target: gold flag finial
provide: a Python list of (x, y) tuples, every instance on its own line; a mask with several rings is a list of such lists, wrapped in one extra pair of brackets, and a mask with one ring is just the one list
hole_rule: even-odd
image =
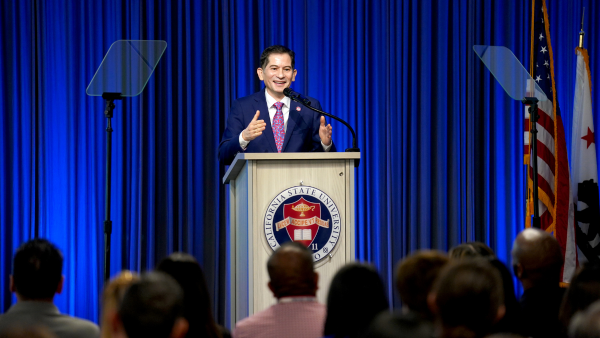
[(582, 19), (581, 26), (581, 30), (579, 34), (579, 48), (583, 48), (583, 38), (585, 34), (584, 29), (583, 31), (584, 17), (585, 11), (585, 7), (583, 8)]

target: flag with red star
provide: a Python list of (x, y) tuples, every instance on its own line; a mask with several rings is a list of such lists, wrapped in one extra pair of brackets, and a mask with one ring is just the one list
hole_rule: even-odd
[(598, 263), (600, 259), (600, 212), (598, 186), (598, 179), (593, 119), (591, 101), (591, 79), (587, 49), (577, 47), (576, 50), (577, 58), (575, 95), (573, 113), (571, 164), (573, 188), (572, 186), (573, 197), (576, 207), (575, 219), (578, 226), (576, 228), (577, 244), (584, 257), (580, 257), (580, 261), (585, 260)]
[(573, 202), (564, 128), (556, 93), (553, 56), (547, 10), (545, 0), (532, 0), (532, 7), (531, 48), (530, 74), (549, 99), (538, 103), (539, 118), (537, 123), (538, 201), (533, 201), (533, 169), (529, 160), (529, 125), (529, 114), (526, 108), (525, 153), (525, 163), (528, 167), (528, 195), (526, 227), (531, 227), (531, 215), (533, 211), (533, 203), (538, 203), (540, 217), (541, 229), (553, 234), (560, 245), (564, 260), (560, 282), (568, 283), (573, 275), (577, 266), (577, 250), (575, 242), (574, 206)]

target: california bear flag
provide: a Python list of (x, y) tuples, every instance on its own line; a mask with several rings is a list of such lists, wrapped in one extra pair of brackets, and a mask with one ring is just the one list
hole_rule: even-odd
[(572, 191), (576, 210), (575, 219), (577, 223), (576, 234), (578, 247), (585, 257), (579, 257), (580, 261), (600, 262), (600, 222), (598, 180), (594, 128), (592, 112), (589, 61), (587, 50), (582, 48), (576, 48), (577, 57), (576, 84), (573, 115), (571, 172), (572, 176)]

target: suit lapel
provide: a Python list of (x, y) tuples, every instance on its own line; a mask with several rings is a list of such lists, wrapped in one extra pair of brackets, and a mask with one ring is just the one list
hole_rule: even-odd
[(285, 151), (287, 144), (288, 144), (295, 127), (296, 127), (298, 119), (302, 119), (297, 109), (300, 105), (296, 102), (295, 101), (291, 101), (290, 105), (289, 116), (288, 118), (284, 141), (282, 148), (282, 152)]
[[(259, 119), (263, 119), (266, 123), (266, 127), (263, 132), (263, 136), (265, 136), (266, 140), (270, 147), (273, 152), (277, 152), (277, 147), (275, 141), (271, 123), (268, 109), (265, 94), (265, 89), (263, 88), (262, 90), (254, 95), (255, 103), (255, 107), (254, 105), (255, 110), (259, 110), (260, 114)], [(252, 115), (254, 115), (254, 111)]]

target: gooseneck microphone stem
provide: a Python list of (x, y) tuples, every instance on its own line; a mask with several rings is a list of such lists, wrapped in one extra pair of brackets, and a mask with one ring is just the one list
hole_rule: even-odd
[[(360, 149), (358, 147), (356, 134), (353, 128), (345, 121), (331, 114), (325, 112), (321, 110), (315, 108), (311, 106), (311, 102), (307, 98), (303, 97), (299, 94), (295, 93), (290, 89), (286, 87), (283, 92), (285, 96), (289, 97), (290, 99), (299, 103), (303, 105), (307, 108), (312, 110), (320, 114), (327, 116), (340, 122), (344, 125), (349, 129), (351, 133), (353, 138), (352, 143), (352, 148), (348, 148), (344, 151), (349, 152), (360, 152)], [(355, 165), (358, 166), (358, 163)]]

